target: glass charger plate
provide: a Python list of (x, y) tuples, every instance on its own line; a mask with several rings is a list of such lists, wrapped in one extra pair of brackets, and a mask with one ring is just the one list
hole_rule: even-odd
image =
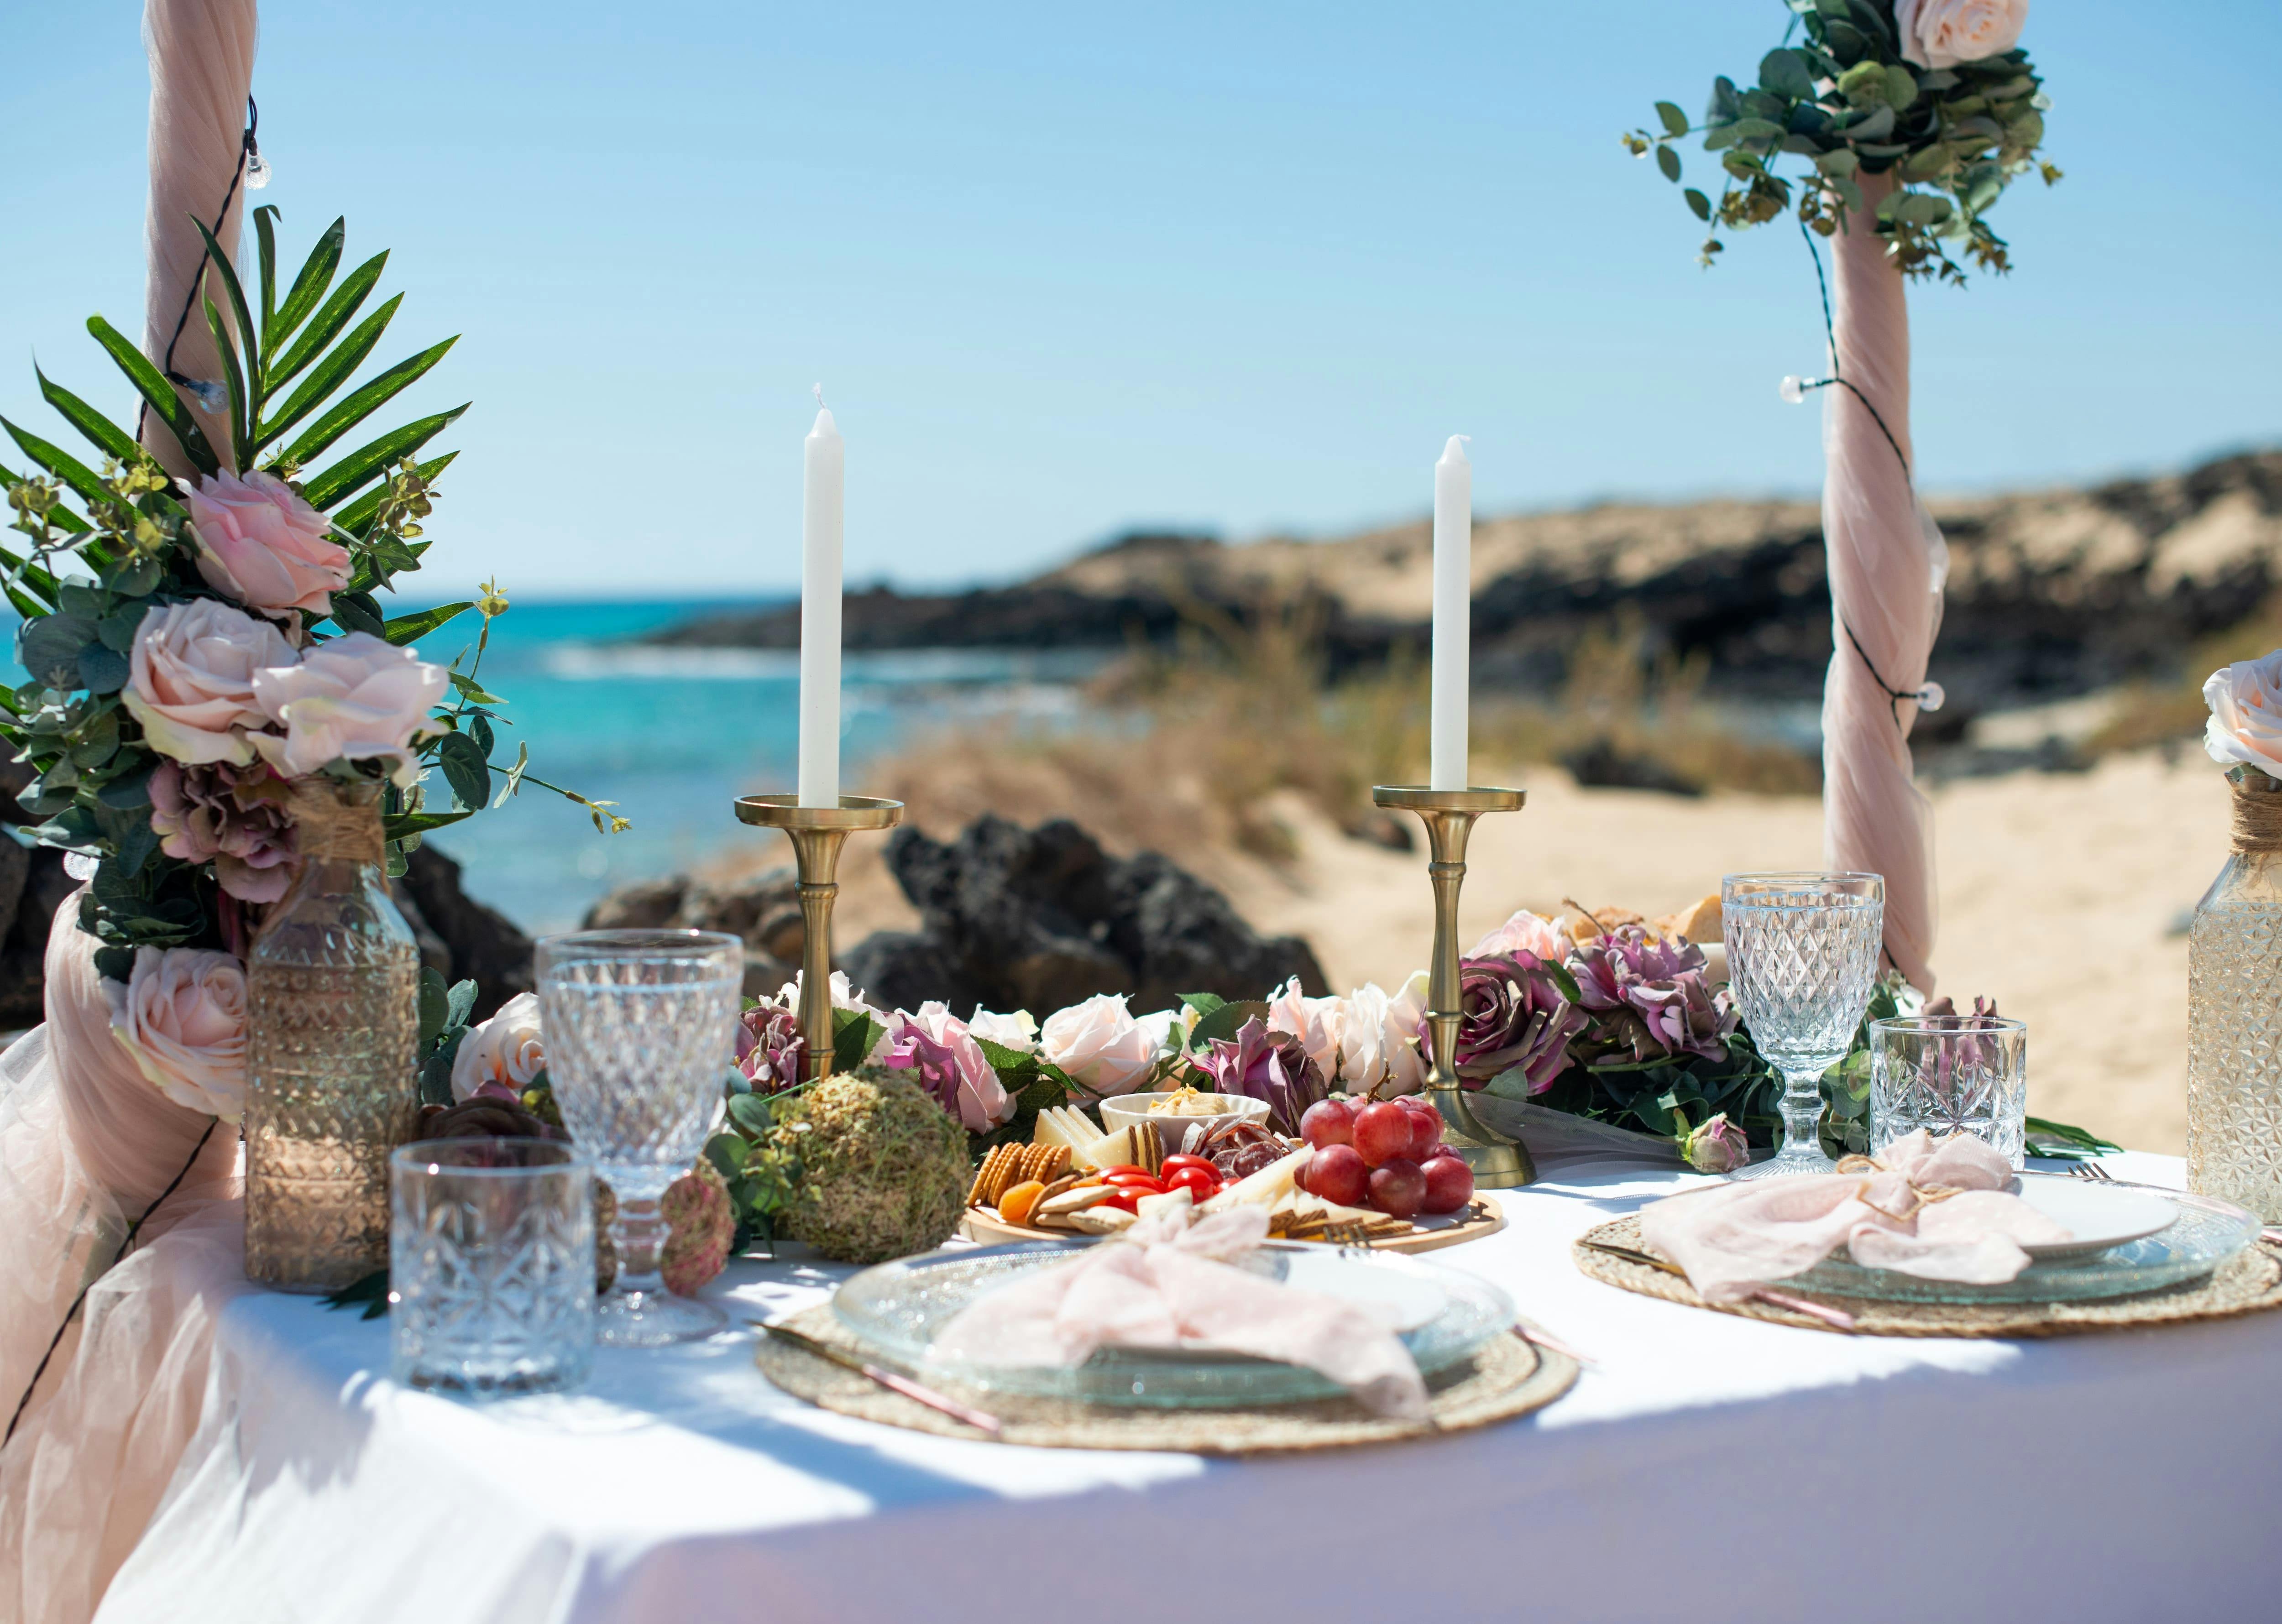
[[(2205, 1277), (2255, 1240), (2262, 1226), (2255, 1215), (2229, 1203), (2164, 1187), (2120, 1184), (2115, 1187), (2154, 1194), (2177, 1208), (2177, 1219), (2156, 1233), (2092, 1255), (2033, 1263), (2013, 1280), (1991, 1286), (1973, 1286), (1862, 1267), (1839, 1254), (1783, 1282), (1805, 1290), (1873, 1300), (1956, 1303), (2077, 1302), (2123, 1296), (2162, 1289)], [(2024, 1172), (2022, 1179), (2067, 1177)]]
[[(1024, 1243), (896, 1261), (862, 1272), (839, 1288), (832, 1304), (842, 1324), (890, 1365), (984, 1390), (1131, 1407), (1231, 1408), (1278, 1404), (1339, 1396), (1339, 1384), (1307, 1368), (1231, 1354), (1103, 1349), (1081, 1367), (992, 1365), (930, 1357), (933, 1338), (960, 1310), (990, 1290), (1078, 1256), (1084, 1244)], [(1401, 1326), (1397, 1334), (1429, 1380), (1515, 1323), (1516, 1306), (1502, 1290), (1476, 1276), (1406, 1257), (1342, 1254), (1315, 1247), (1270, 1242), (1243, 1265), (1298, 1287), (1378, 1304)]]

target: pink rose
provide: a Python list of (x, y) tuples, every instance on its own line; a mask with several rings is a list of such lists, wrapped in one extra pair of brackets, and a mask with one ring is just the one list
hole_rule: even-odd
[(462, 1039), (454, 1062), (450, 1083), (454, 1102), (464, 1102), (484, 1085), (498, 1085), (519, 1102), (521, 1092), (545, 1068), (546, 1059), (539, 1001), (532, 993), (522, 993), (504, 1002), (492, 1017), (470, 1029)]
[(253, 472), (241, 478), (225, 472), (203, 476), (187, 499), (198, 545), (196, 564), (206, 584), (256, 608), (275, 611), (299, 609), (320, 615), (330, 613), (330, 592), (345, 588), (352, 576), (350, 553), (331, 540), (330, 522), (281, 480), (268, 473)]
[(254, 754), (240, 729), (265, 727), (268, 720), (253, 700), (252, 679), (264, 668), (291, 666), (299, 656), (276, 627), (215, 599), (199, 599), (150, 610), (137, 626), (130, 656), (130, 675), (122, 700), (158, 753), (184, 763), (249, 763)]
[(1356, 989), (1345, 1000), (1338, 1071), (1342, 1086), (1350, 1092), (1377, 1090), (1382, 1094), (1416, 1093), (1425, 1086), (1428, 1068), (1419, 1039), (1424, 1011), (1427, 975), (1420, 971), (1392, 995), (1372, 982)]
[(393, 759), (398, 764), (392, 775), (400, 785), (408, 785), (417, 774), (410, 743), (429, 728), (429, 708), (441, 698), (449, 683), (444, 669), (419, 661), (414, 649), (398, 647), (367, 633), (356, 632), (310, 647), (299, 664), (265, 669), (252, 678), (253, 697), (266, 716), (285, 728), (285, 736), (253, 735), (254, 746), (278, 773), (290, 777), (306, 777), (336, 760)]
[(2248, 765), (2270, 776), (2282, 778), (2282, 649), (2256, 660), (2236, 662), (2210, 675), (2202, 690), (2210, 712), (2204, 736), (2207, 753), (2223, 766)]
[(1151, 1074), (1170, 1020), (1145, 1025), (1129, 1012), (1125, 994), (1098, 994), (1050, 1015), (1041, 1029), (1038, 1053), (1099, 1096), (1131, 1093)]
[(2017, 43), (2026, 21), (2029, 0), (1897, 0), (1895, 12), (1902, 54), (1906, 60), (1926, 68), (1944, 69), (2010, 51)]
[(130, 980), (125, 986), (106, 978), (102, 985), (111, 1006), (113, 1032), (144, 1076), (174, 1102), (234, 1122), (242, 1116), (245, 1094), (246, 979), (238, 960), (227, 954), (195, 948), (138, 948)]
[(1525, 909), (1517, 911), (1505, 922), (1483, 938), (1466, 956), (1476, 958), (1499, 957), (1524, 951), (1552, 963), (1563, 962), (1573, 948), (1573, 943), (1555, 921)]
[(1326, 1079), (1338, 1076), (1347, 1010), (1346, 1001), (1334, 996), (1309, 997), (1301, 994), (1300, 978), (1295, 975), (1272, 997), (1267, 1031), (1296, 1037), (1309, 1058)]
[(944, 1002), (929, 1001), (907, 1019), (950, 1052), (957, 1077), (957, 1116), (970, 1133), (982, 1133), (1012, 1119), (1017, 1102), (1006, 1092), (966, 1025), (951, 1015)]

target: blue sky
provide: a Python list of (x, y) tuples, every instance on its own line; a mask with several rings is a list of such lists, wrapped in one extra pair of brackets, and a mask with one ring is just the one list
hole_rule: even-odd
[[(465, 338), (411, 406), (473, 400), (436, 523), (435, 588), (451, 591), (493, 569), (522, 593), (724, 594), (779, 589), (796, 579), (800, 447), (820, 379), (848, 439), (850, 575), (920, 583), (1010, 576), (1136, 522), (1327, 533), (1423, 512), (1443, 437), (1470, 432), (1484, 512), (1632, 495), (1812, 490), (1819, 471), (1816, 416), (1777, 401), (1777, 377), (1816, 369), (1820, 343), (1812, 273), (1794, 229), (1737, 235), (1720, 269), (1695, 268), (1696, 227), (1673, 189), (1615, 142), (1660, 97), (1696, 110), (1715, 72), (1748, 76), (1785, 20), (1775, 0), (1626, 0), (1626, 4), (1160, 3), (1145, 6), (403, 1), (280, 4), (268, 11), (254, 88), (291, 248), (345, 212), (353, 256), (392, 248), (387, 287), (408, 291), (384, 361), (454, 331)], [(2282, 236), (2263, 118), (2276, 108), (2282, 8), (2216, 0), (2194, 9), (2038, 0), (2026, 37), (2055, 99), (2047, 146), (2067, 182), (2017, 186), (1995, 216), (2020, 267), (2009, 280), (1914, 293), (1920, 467), (1934, 489), (2010, 487), (2177, 466), (2219, 448), (2282, 440), (2282, 329), (2270, 317)], [(80, 322), (94, 309), (139, 332), (145, 97), (136, 5), (19, 7), (1, 92), (12, 251), (0, 258), (0, 411), (43, 422), (29, 361), (125, 411)]]

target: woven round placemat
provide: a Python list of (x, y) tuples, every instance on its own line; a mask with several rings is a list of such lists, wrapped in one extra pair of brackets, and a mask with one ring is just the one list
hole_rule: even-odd
[[(1431, 1419), (1424, 1423), (1380, 1419), (1345, 1397), (1261, 1408), (1198, 1410), (1128, 1409), (995, 1393), (941, 1383), (944, 1394), (998, 1417), (1003, 1443), (1059, 1448), (1175, 1451), (1224, 1455), (1309, 1450), (1387, 1442), (1475, 1427), (1528, 1413), (1558, 1399), (1574, 1383), (1579, 1369), (1572, 1358), (1503, 1334), (1430, 1384)], [(942, 1435), (984, 1441), (977, 1430), (876, 1385), (862, 1375), (764, 1335), (757, 1347), (756, 1362), (771, 1382), (793, 1396), (837, 1413)], [(855, 1351), (860, 1349), (827, 1304), (808, 1310), (786, 1323), (814, 1338)]]
[[(1856, 1318), (1855, 1334), (1902, 1337), (2033, 1338), (2232, 1317), (2282, 1307), (2282, 1249), (2261, 1242), (2247, 1249), (2200, 1281), (2126, 1297), (2075, 1303), (1963, 1304), (1887, 1302), (1814, 1292), (1815, 1300), (1843, 1308)], [(1774, 1323), (1843, 1334), (1819, 1319), (1755, 1301), (1718, 1305), (1704, 1302), (1685, 1278), (1591, 1249), (1581, 1243), (1572, 1246), (1572, 1257), (1580, 1272), (1606, 1284), (1672, 1302)], [(1580, 1239), (1644, 1250), (1638, 1219), (1630, 1217), (1596, 1226)]]

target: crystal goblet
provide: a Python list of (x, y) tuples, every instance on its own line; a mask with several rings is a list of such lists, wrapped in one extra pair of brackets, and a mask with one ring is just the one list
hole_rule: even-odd
[(535, 953), (550, 1084), (565, 1126), (615, 1192), (617, 1272), (612, 1290), (596, 1304), (596, 1342), (614, 1346), (655, 1346), (705, 1336), (726, 1323), (719, 1310), (666, 1293), (658, 1269), (665, 1233), (659, 1198), (700, 1153), (722, 1104), (722, 1074), (732, 1060), (742, 976), (742, 944), (735, 935), (691, 931), (597, 931), (542, 938)]
[(1819, 1081), (1822, 1072), (1846, 1055), (1868, 1004), (1882, 949), (1883, 882), (1877, 874), (1810, 873), (1731, 874), (1721, 880), (1722, 924), (1733, 992), (1758, 1049), (1784, 1077), (1783, 1136), (1778, 1155), (1731, 1175), (1743, 1179), (1835, 1172), (1836, 1164), (1820, 1149), (1817, 1125), (1821, 1106)]

